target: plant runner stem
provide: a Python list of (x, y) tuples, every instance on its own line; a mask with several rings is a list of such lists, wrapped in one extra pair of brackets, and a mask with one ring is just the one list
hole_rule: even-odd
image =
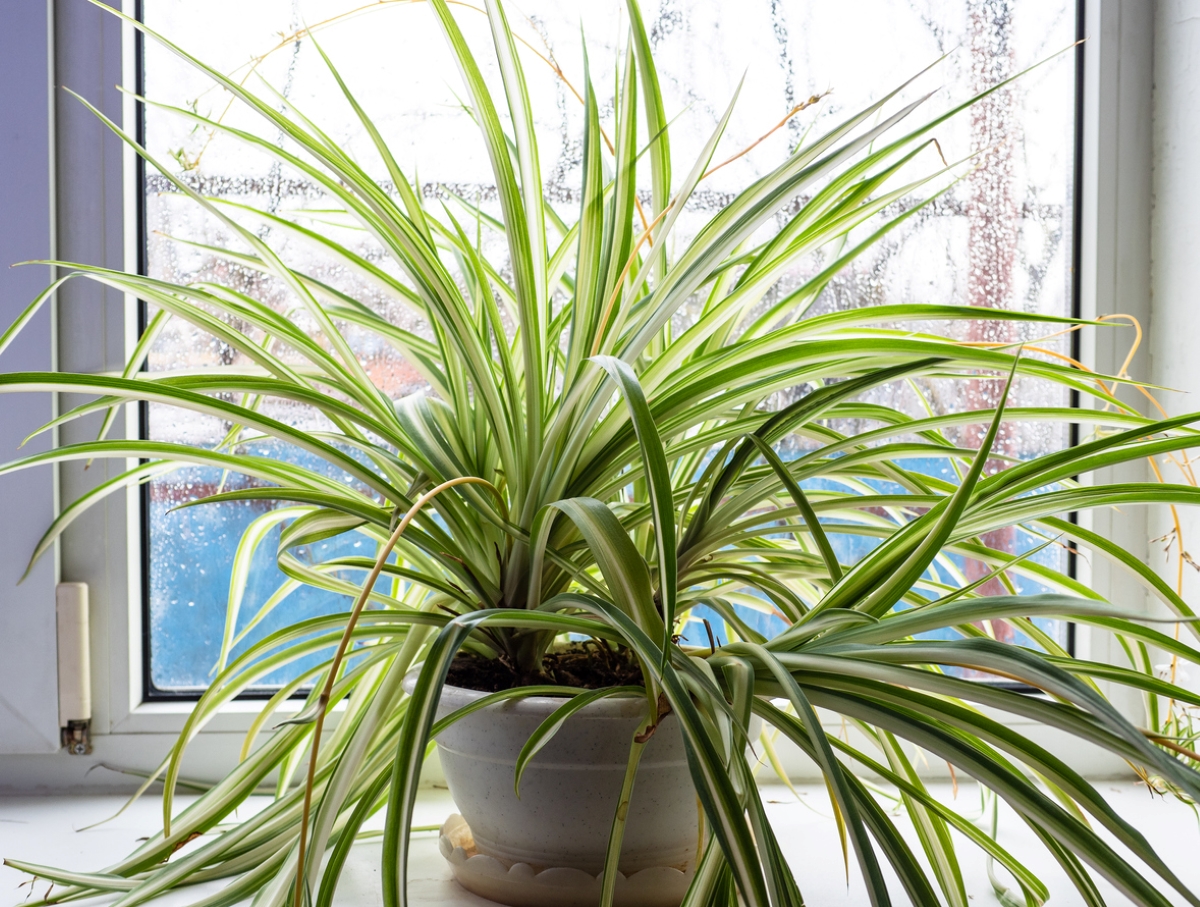
[(306, 847), (313, 788), (322, 730), (333, 688), (357, 621), (368, 600), (385, 563), (409, 524), (426, 504), (444, 490), (463, 484), (480, 484), (488, 486), (500, 499), (498, 491), (488, 482), (480, 477), (455, 477), (442, 483), (420, 497), (407, 512), (381, 550), (348, 619), (346, 628), (332, 662), (318, 702), (312, 746), (307, 774), (301, 823), (299, 833), (298, 856), (294, 907), (303, 907)]
[(1195, 761), (1200, 762), (1200, 754), (1177, 743), (1169, 737), (1161, 735), (1146, 729), (1139, 728), (1142, 734), (1148, 739), (1177, 753), (1185, 756)]

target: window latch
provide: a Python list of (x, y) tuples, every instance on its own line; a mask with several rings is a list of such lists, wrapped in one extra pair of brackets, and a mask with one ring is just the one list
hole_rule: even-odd
[(59, 583), (56, 590), (56, 612), (59, 713), (62, 746), (72, 755), (86, 755), (92, 752), (90, 731), (91, 711), (88, 601), (88, 586), (84, 583)]
[(61, 728), (61, 739), (62, 745), (70, 755), (87, 755), (92, 753), (92, 744), (90, 734), (90, 721), (70, 721), (68, 726)]

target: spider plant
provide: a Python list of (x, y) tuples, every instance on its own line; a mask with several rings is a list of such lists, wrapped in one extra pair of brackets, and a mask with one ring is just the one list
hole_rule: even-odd
[[(891, 903), (885, 861), (913, 904), (968, 904), (952, 831), (1011, 871), (1027, 905), (1046, 902), (1047, 886), (995, 840), (930, 794), (910, 757), (914, 745), (979, 781), (1028, 824), (1090, 904), (1101, 904), (1094, 873), (1141, 906), (1200, 901), (1072, 765), (993, 714), (1051, 727), (1114, 753), (1184, 796), (1200, 798), (1200, 775), (1106, 700), (1100, 681), (1197, 706), (1195, 696), (1144, 670), (1076, 660), (1034, 622), (1057, 617), (1118, 634), (1133, 654), (1158, 650), (1200, 664), (1196, 647), (1155, 630), (1039, 559), (987, 546), (986, 534), (1009, 526), (1049, 544), (1063, 538), (1130, 571), (1179, 619), (1193, 613), (1147, 566), (1065, 515), (1115, 505), (1195, 503), (1200, 492), (1183, 484), (1080, 484), (1082, 474), (1196, 445), (1190, 417), (1150, 421), (1116, 398), (1117, 382), (1037, 352), (953, 341), (928, 325), (973, 319), (1064, 323), (1035, 314), (928, 304), (879, 306), (815, 315), (808, 309), (837, 272), (921, 207), (880, 220), (883, 209), (944, 184), (948, 167), (926, 169), (936, 128), (977, 98), (910, 126), (924, 99), (901, 105), (898, 90), (798, 146), (675, 248), (678, 217), (713, 164), (729, 111), (686, 173), (676, 169), (650, 44), (635, 0), (608, 132), (591, 78), (585, 77), (579, 209), (561, 212), (545, 199), (525, 71), (501, 3), (486, 4), (500, 87), (490, 88), (446, 0), (428, 0), (456, 60), (498, 191), (498, 213), (459, 200), (435, 210), (405, 173), (331, 61), (327, 67), (373, 142), (394, 194), (302, 113), (215, 70), (139, 23), (129, 23), (197, 68), (287, 140), (286, 146), (184, 108), (174, 114), (265, 153), (323, 188), (327, 201), (369, 234), (400, 276), (297, 217), (241, 209), (204, 197), (97, 110), (96, 115), (237, 241), (213, 253), (277, 279), (315, 328), (304, 331), (288, 313), (219, 283), (179, 284), (74, 262), (61, 280), (90, 279), (144, 299), (156, 314), (123, 375), (3, 374), (0, 390), (89, 394), (53, 424), (104, 413), (101, 437), (8, 463), (2, 473), (48, 463), (116, 457), (131, 468), (66, 507), (36, 551), (42, 554), (73, 519), (106, 495), (182, 465), (210, 466), (254, 480), (195, 502), (260, 500), (279, 504), (248, 529), (234, 564), (235, 583), (219, 668), (163, 766), (163, 828), (123, 861), (98, 873), (12, 863), (62, 886), (45, 904), (104, 896), (131, 907), (177, 887), (224, 877), (233, 881), (200, 905), (331, 903), (348, 852), (368, 817), (385, 808), (383, 903), (404, 906), (411, 823), (422, 762), (441, 726), (434, 711), (451, 662), (462, 648), (501, 660), (525, 683), (483, 702), (552, 691), (565, 697), (558, 725), (584, 691), (545, 685), (544, 656), (566, 638), (588, 637), (631, 652), (641, 666), (647, 707), (641, 738), (669, 712), (685, 739), (691, 773), (710, 831), (686, 905), (800, 905), (802, 881), (785, 861), (744, 754), (753, 715), (808, 754), (825, 778), (848, 858), (856, 861), (874, 905)], [(174, 797), (185, 748), (222, 706), (276, 668), (319, 655), (268, 702), (246, 737), (242, 760), (223, 780), (177, 814)], [(269, 608), (302, 583), (353, 597), (351, 611), (295, 622), (237, 654), (239, 583), (268, 528), (284, 523), (277, 560), (288, 580)], [(918, 418), (864, 396), (900, 380), (980, 381), (982, 376), (1051, 382), (1096, 404), (1095, 410), (995, 406)], [(315, 243), (336, 264), (427, 320), (429, 336), (403, 329), (345, 291), (291, 267), (253, 225), (266, 222), (274, 235)], [(118, 406), (143, 400), (221, 418), (232, 428), (214, 448), (106, 436)], [(182, 319), (237, 351), (235, 365), (174, 373), (139, 370), (164, 320)], [(1086, 421), (1095, 429), (1083, 444), (1021, 463), (992, 450), (1002, 423)], [(350, 326), (394, 346), (420, 373), (430, 390), (394, 401), (371, 380), (346, 335)], [(297, 547), (349, 532), (371, 540), (376, 554), (305, 563)], [(922, 860), (862, 779), (867, 772), (894, 786), (913, 825)], [(325, 430), (303, 431), (263, 413), (266, 400), (305, 405), (325, 418)], [(688, 615), (702, 605), (724, 618), (728, 642), (701, 645)], [(782, 274), (820, 249), (828, 264), (794, 290), (771, 294)], [(986, 596), (958, 570), (964, 558), (984, 563), (1012, 594)], [(248, 820), (230, 817), (274, 773), (276, 798)], [(913, 472), (903, 461), (919, 454), (954, 464), (953, 480)], [(770, 639), (746, 624), (743, 607), (769, 609), (784, 628)], [(857, 562), (839, 562), (834, 541), (851, 534), (875, 543)], [(281, 704), (308, 690), (304, 711), (258, 739)], [(264, 438), (306, 454), (303, 462), (254, 452)], [(1005, 619), (1024, 632), (1027, 645), (997, 641), (990, 627)], [(1037, 697), (948, 670), (1006, 679), (1046, 693)], [(1, 351), (52, 292), (52, 286), (0, 340)], [(1009, 577), (1034, 579), (1047, 593), (1019, 597)], [(862, 731), (851, 742), (824, 729), (831, 717)], [(499, 256), (477, 241), (481, 229), (503, 238)], [(608, 860), (603, 899), (611, 904), (617, 861)], [(329, 705), (345, 701), (333, 730), (322, 733)], [(974, 425), (983, 437), (977, 449), (955, 441)], [(627, 792), (643, 745), (631, 739)], [(623, 820), (616, 815), (609, 854), (619, 854)], [(411, 696), (400, 681), (419, 668)]]

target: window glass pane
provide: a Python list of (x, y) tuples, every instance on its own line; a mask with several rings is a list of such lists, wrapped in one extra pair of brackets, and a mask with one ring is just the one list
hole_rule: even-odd
[[(734, 7), (714, 0), (644, 0), (671, 126), (678, 182), (745, 78), (718, 160), (755, 146), (708, 178), (684, 213), (683, 240), (739, 190), (776, 163), (814, 124), (850, 113), (947, 55), (904, 94), (944, 109), (1040, 60), (1050, 61), (934, 131), (927, 164), (973, 157), (976, 168), (835, 278), (811, 312), (888, 303), (952, 303), (1069, 315), (1074, 91), (1072, 54), (1058, 54), (1075, 39), (1073, 0), (864, 0), (851, 4), (745, 0)], [(306, 24), (319, 26), (318, 39), (383, 133), (406, 173), (418, 175), (426, 197), (448, 199), (453, 194), (493, 206), (495, 191), (477, 129), (459, 105), (459, 77), (427, 5), (385, 1), (365, 8), (360, 0), (211, 0), (202, 6), (181, 0), (147, 2), (146, 23), (258, 91), (265, 82), (381, 178), (386, 172), (311, 41), (291, 39)], [(183, 503), (246, 480), (195, 467), (157, 478), (149, 485), (149, 676), (159, 691), (190, 691), (208, 683), (221, 648), (233, 557), (243, 530), (267, 510), (246, 502), (177, 509)], [(389, 269), (376, 243), (338, 218), (310, 178), (225, 135), (213, 134), (173, 112), (151, 107), (145, 117), (150, 153), (271, 242), (287, 261), (427, 337), (429, 326), (375, 287), (331, 268), (316, 247), (232, 206), (247, 205), (283, 215), (307, 208), (305, 221)], [(526, 0), (509, 17), (533, 51), (524, 54), (539, 131), (546, 192), (567, 213), (578, 204), (582, 22), (597, 92), (611, 111), (616, 54), (628, 30), (621, 0)], [(307, 318), (279, 282), (209, 248), (231, 243), (230, 231), (148, 167), (145, 188), (148, 273), (180, 283), (216, 282), (270, 303), (303, 326)], [(291, 144), (177, 58), (148, 40), (144, 60), (148, 96), (210, 116), (290, 150)], [(290, 595), (262, 621), (249, 627), (256, 613), (288, 580), (274, 565), (277, 525), (259, 550), (240, 612), (238, 650), (287, 621), (346, 608), (345, 598), (308, 589)], [(891, 385), (870, 397), (916, 415), (973, 409), (995, 403), (1002, 382), (985, 378), (967, 384), (927, 381)], [(202, 368), (241, 361), (229, 347), (179, 321), (170, 321), (156, 342), (148, 365), (153, 370)], [(221, 420), (150, 406), (148, 430), (152, 438), (216, 446), (238, 440)], [(421, 379), (396, 351), (350, 330), (372, 378), (394, 398), (422, 389)], [(1067, 444), (1065, 424), (1014, 421), (1005, 426), (997, 454), (1020, 460)], [(948, 331), (961, 339), (994, 344), (1038, 340), (1044, 328), (974, 322)], [(486, 65), (490, 41), (482, 15), (458, 6), (456, 16)], [(1060, 391), (1019, 381), (1011, 401), (1026, 406), (1066, 404)], [(350, 534), (294, 553), (312, 564), (363, 544)], [(263, 412), (311, 431), (327, 428), (305, 408), (274, 403)], [(940, 579), (951, 585), (983, 576), (987, 565), (969, 560), (940, 564)], [(776, 299), (821, 269), (820, 255), (802, 262), (772, 291)], [(983, 541), (1014, 552), (1043, 542), (1007, 529)], [(837, 534), (840, 555), (851, 561), (873, 544), (865, 535)], [(949, 460), (917, 458), (907, 466), (952, 479)], [(1067, 336), (1043, 339), (1037, 345), (1059, 355), (1070, 353)], [(1061, 568), (1062, 550), (1051, 544), (1034, 558)], [(293, 664), (262, 679), (266, 687), (296, 675)], [(771, 131), (789, 111), (816, 95), (822, 99)], [(956, 440), (978, 447), (980, 430), (970, 426)], [(240, 447), (276, 457), (283, 451), (253, 442)], [(884, 216), (901, 216), (913, 203), (902, 198)], [(760, 614), (763, 629), (778, 619)]]

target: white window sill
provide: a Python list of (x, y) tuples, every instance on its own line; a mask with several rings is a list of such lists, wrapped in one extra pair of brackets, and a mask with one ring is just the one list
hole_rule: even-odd
[[(119, 796), (41, 796), (0, 798), (0, 856), (85, 870), (97, 870), (125, 856), (140, 838), (160, 828), (159, 801), (153, 795), (144, 798), (112, 822), (86, 831), (74, 831), (113, 814), (125, 801)], [(763, 790), (777, 834), (796, 869), (798, 882), (808, 903), (860, 905), (868, 902), (852, 858), (849, 888), (846, 883), (838, 840), (823, 786), (800, 785), (801, 804), (784, 787), (772, 786)], [(1200, 888), (1200, 861), (1195, 860), (1200, 834), (1194, 814), (1184, 804), (1154, 797), (1141, 785), (1124, 780), (1096, 782), (1097, 788), (1123, 816), (1144, 832), (1166, 862), (1194, 889)], [(491, 903), (459, 889), (438, 851), (435, 834), (417, 834), (410, 869), (409, 893), (414, 904), (447, 907), (484, 907)], [(1048, 884), (1055, 907), (1073, 907), (1084, 903), (1031, 832), (1010, 810), (1001, 811), (1000, 842)], [(349, 859), (338, 893), (337, 904), (376, 907), (382, 904), (379, 888), (380, 843), (377, 839), (361, 842)], [(987, 879), (983, 856), (959, 837), (963, 875), (973, 904), (997, 904)], [(455, 810), (446, 790), (426, 790), (418, 802), (413, 824), (438, 824)], [(29, 888), (16, 888), (28, 877), (0, 865), (0, 896), (15, 904), (25, 899)], [(157, 902), (167, 907), (191, 903), (226, 884), (218, 882), (173, 893)], [(979, 798), (974, 784), (961, 784), (956, 804), (965, 814), (973, 814)], [(1111, 905), (1128, 903), (1101, 880), (1099, 886)], [(949, 784), (930, 785), (939, 798), (953, 802)], [(35, 897), (45, 895), (44, 883), (37, 884)], [(919, 851), (915, 836), (908, 834), (911, 847)], [(892, 893), (902, 899), (902, 890), (897, 882)], [(192, 799), (184, 797), (178, 809)]]

